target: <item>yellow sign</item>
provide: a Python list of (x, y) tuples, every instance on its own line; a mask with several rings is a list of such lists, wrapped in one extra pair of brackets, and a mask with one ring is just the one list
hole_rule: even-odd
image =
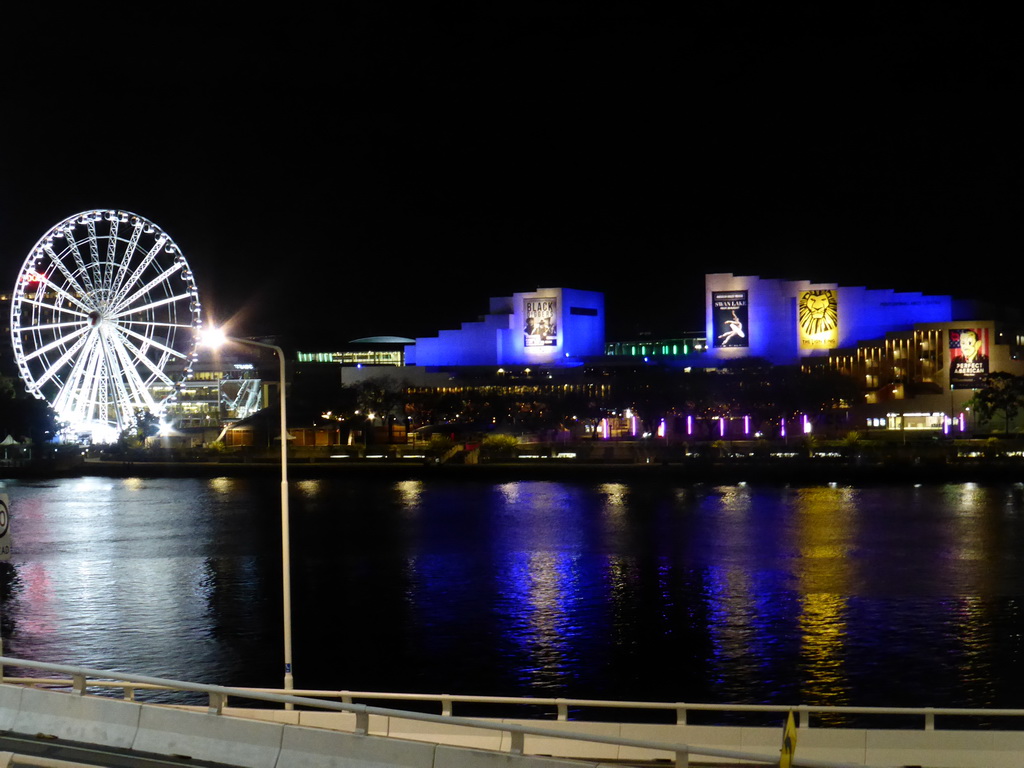
[(781, 747), (779, 768), (792, 768), (797, 739), (797, 732), (793, 712), (790, 710), (784, 729), (782, 747)]
[(801, 350), (830, 349), (838, 347), (838, 292), (834, 290), (810, 290), (800, 292), (797, 297), (797, 307), (799, 346)]

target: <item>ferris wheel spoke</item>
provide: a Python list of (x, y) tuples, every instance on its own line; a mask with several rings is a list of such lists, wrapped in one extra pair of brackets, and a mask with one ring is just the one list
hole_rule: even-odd
[(56, 330), (66, 328), (77, 328), (81, 325), (81, 321), (71, 321), (73, 322), (46, 323), (28, 326), (18, 326), (21, 332), (28, 333), (51, 330)]
[(24, 355), (23, 360), (29, 362), (37, 358), (45, 355), (49, 352), (65, 345), (70, 341), (88, 332), (89, 327), (82, 327), (63, 337), (58, 338)]
[[(117, 268), (114, 281), (110, 288), (111, 294), (115, 295), (119, 292), (121, 284), (138, 247), (139, 241), (144, 229), (144, 223), (140, 220), (133, 225), (133, 231), (120, 263)], [(108, 247), (108, 251), (112, 260), (116, 252), (116, 242), (112, 237)]]
[[(51, 244), (46, 244), (43, 249), (50, 258), (52, 262), (74, 291), (81, 295), (87, 295), (88, 291), (83, 287), (68, 269), (66, 264), (55, 252)], [(51, 281), (48, 277), (44, 277), (47, 283), (56, 288), (56, 284)]]
[(131, 329), (121, 326), (119, 331), (141, 341), (145, 344), (160, 350), (163, 352), (179, 359), (186, 359), (189, 355), (137, 332)]
[(133, 416), (132, 400), (129, 395), (125, 386), (125, 376), (114, 375), (118, 372), (127, 374), (127, 370), (116, 364), (118, 355), (112, 338), (108, 337), (103, 339), (102, 347), (104, 355), (105, 372), (104, 379), (107, 386), (113, 388), (113, 397), (118, 429), (123, 430), (131, 423)]
[(59, 372), (78, 352), (84, 344), (87, 337), (83, 335), (55, 361), (50, 367), (43, 371), (41, 375), (35, 379), (34, 384), (37, 389), (45, 384)]
[[(80, 318), (83, 323), (88, 317), (88, 313), (83, 311), (76, 311), (68, 308), (34, 300), (30, 300), (26, 299), (19, 303), (25, 305), (35, 307), (45, 310), (49, 310), (50, 315), (67, 315), (73, 317)], [(20, 318), (18, 318), (17, 325), (20, 325)], [(33, 318), (37, 313), (33, 313)]]
[(174, 265), (163, 272), (133, 293), (131, 296), (120, 301), (115, 305), (113, 310), (116, 314), (126, 309), (130, 311), (131, 304), (147, 294), (155, 287), (165, 281), (172, 275), (181, 269), (181, 264), (177, 262)]
[(122, 301), (124, 296), (140, 279), (142, 275), (156, 257), (167, 241), (166, 235), (161, 234), (137, 266), (127, 281), (120, 285), (111, 302), (113, 306), (119, 305)]
[[(130, 402), (146, 406), (151, 409), (155, 409), (156, 404), (136, 366), (136, 362), (144, 362), (151, 365), (149, 359), (133, 348), (126, 341), (118, 337), (112, 337), (108, 340), (116, 353), (123, 373), (122, 382), (125, 378), (131, 390)], [(132, 360), (133, 355), (137, 360)]]
[[(104, 363), (104, 356), (102, 350), (102, 339), (96, 333), (91, 351), (91, 357), (86, 386), (77, 404), (76, 412), (79, 420), (84, 421), (92, 419), (100, 419), (101, 415), (101, 409), (105, 409), (107, 401), (107, 390)], [(102, 417), (106, 421), (106, 414), (102, 413)]]
[(66, 385), (61, 390), (53, 405), (54, 409), (59, 413), (72, 412), (79, 412), (81, 408), (80, 402), (82, 395), (83, 382), (92, 380), (86, 378), (88, 371), (95, 368), (97, 356), (98, 334), (94, 332), (90, 336), (87, 349), (75, 359), (67, 378)]
[(91, 294), (96, 293), (96, 287), (92, 280), (88, 269), (85, 264), (80, 250), (76, 241), (73, 228), (70, 225), (63, 230), (71, 254), (77, 268), (77, 273), (81, 275), (84, 284), (87, 291)]
[[(173, 380), (164, 373), (140, 348), (135, 345), (127, 338), (121, 337), (120, 340), (126, 351), (130, 352), (134, 358), (165, 384), (173, 386)], [(153, 342), (141, 336), (138, 336), (152, 346), (167, 353), (176, 354), (175, 350)]]
[(105, 283), (105, 272), (104, 265), (99, 252), (99, 240), (96, 229), (95, 223), (95, 219), (91, 217), (87, 217), (85, 222), (88, 238), (90, 254), (90, 266), (92, 270), (94, 284), (99, 290), (107, 287)]
[(163, 328), (187, 330), (194, 330), (194, 326), (190, 323), (179, 323), (141, 320), (121, 319), (117, 322), (120, 328), (125, 329), (129, 326), (141, 326), (149, 328)]
[(119, 319), (129, 315), (145, 311), (176, 302), (192, 298), (192, 293), (187, 294), (180, 294), (166, 297), (160, 300), (139, 306), (129, 308), (119, 312), (110, 315), (111, 319)]
[[(61, 298), (81, 308), (86, 315), (92, 310), (77, 297), (63, 289), (63, 287), (56, 284), (48, 277), (40, 275), (39, 283), (46, 286)], [(57, 304), (48, 304), (37, 299), (35, 300), (26, 300), (28, 303), (43, 307), (49, 308), (55, 311), (69, 311), (65, 308), (61, 307)]]
[[(107, 241), (107, 251), (106, 260), (102, 269), (102, 285), (104, 289), (109, 291), (112, 287), (111, 282), (114, 276), (114, 271), (116, 263), (116, 255), (118, 240), (117, 236), (119, 224), (119, 217), (115, 216), (108, 217), (109, 227)], [(93, 233), (95, 230), (95, 225), (93, 225)], [(99, 261), (99, 257), (97, 253), (97, 261)]]

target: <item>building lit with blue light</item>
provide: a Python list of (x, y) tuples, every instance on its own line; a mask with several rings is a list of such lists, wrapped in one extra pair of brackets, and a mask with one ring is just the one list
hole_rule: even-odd
[(814, 282), (717, 273), (706, 275), (705, 310), (708, 361), (717, 366), (739, 358), (759, 357), (777, 365), (824, 365), (854, 379), (862, 393), (862, 401), (851, 404), (850, 428), (917, 430), (966, 430), (973, 391), (983, 387), (989, 373), (1000, 371), (1024, 376), (1024, 336), (1018, 318), (993, 319), (992, 308), (946, 296)]
[(883, 338), (887, 333), (911, 331), (917, 324), (951, 322), (960, 314), (958, 304), (952, 297), (797, 280), (787, 280), (717, 273), (705, 277), (705, 316), (709, 358), (719, 362), (744, 357), (761, 357), (775, 364), (795, 364), (808, 357), (827, 356), (831, 350), (855, 346), (862, 340)]
[(463, 323), (459, 329), (441, 330), (436, 337), (417, 338), (414, 345), (406, 346), (406, 364), (429, 368), (480, 366), (527, 366), (551, 368), (579, 367), (585, 359), (603, 354), (605, 341), (605, 320), (604, 297), (603, 293), (565, 288), (546, 288), (490, 299), (489, 312), (475, 321)]

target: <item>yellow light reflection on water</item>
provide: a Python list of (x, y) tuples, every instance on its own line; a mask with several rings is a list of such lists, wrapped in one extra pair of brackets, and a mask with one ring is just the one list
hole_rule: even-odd
[(209, 487), (217, 493), (221, 495), (228, 495), (236, 488), (236, 482), (234, 478), (224, 477), (217, 477), (211, 479), (209, 482)]
[(295, 482), (293, 486), (297, 493), (307, 498), (316, 498), (322, 491), (324, 483), (320, 480), (314, 480), (308, 479)]
[(800, 609), (798, 624), (800, 635), (800, 675), (803, 686), (803, 701), (808, 704), (837, 705), (850, 703), (848, 676), (846, 669), (845, 641), (847, 636), (848, 597), (851, 593), (854, 567), (850, 558), (856, 526), (856, 492), (851, 488), (819, 487), (798, 490), (793, 497), (795, 516), (795, 546), (800, 562), (796, 570)]
[(619, 483), (606, 483), (599, 486), (599, 491), (604, 495), (605, 506), (604, 508), (606, 512), (612, 512), (617, 515), (623, 513), (627, 507), (628, 488), (625, 484)]
[(419, 507), (421, 502), (424, 486), (423, 482), (418, 480), (407, 480), (396, 483), (395, 488), (400, 498), (403, 508), (407, 508), (411, 510)]

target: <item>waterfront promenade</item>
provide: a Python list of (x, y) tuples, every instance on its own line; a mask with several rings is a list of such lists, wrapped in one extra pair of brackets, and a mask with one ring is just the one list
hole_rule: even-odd
[[(289, 449), (289, 475), (294, 479), (364, 474), (368, 476), (447, 477), (542, 479), (606, 477), (625, 480), (662, 477), (687, 482), (731, 483), (738, 482), (852, 483), (867, 482), (1016, 482), (1024, 479), (1024, 438), (997, 436), (965, 438), (888, 436), (884, 438), (761, 440), (713, 440), (667, 443), (661, 440), (586, 441), (567, 443), (524, 442), (505, 456), (488, 455), (475, 443), (455, 444), (442, 453), (431, 451), (429, 444), (296, 448)], [(137, 476), (198, 477), (259, 475), (278, 468), (281, 456), (274, 447), (221, 450), (193, 449), (165, 449), (153, 446), (142, 450), (40, 450), (32, 462), (8, 462), (0, 468), (0, 478), (62, 476)]]
[[(290, 459), (288, 472), (291, 479), (362, 476), (370, 478), (405, 477), (424, 479), (531, 480), (603, 479), (621, 481), (667, 480), (688, 483), (847, 483), (1024, 482), (1024, 459), (987, 459), (983, 457), (948, 461), (898, 457), (887, 460), (870, 461), (824, 458), (792, 458), (768, 460), (741, 458), (707, 460), (655, 461), (583, 461), (549, 458), (467, 464), (441, 463), (420, 459)], [(114, 477), (182, 477), (257, 476), (276, 471), (279, 465), (269, 460), (169, 460), (159, 458), (91, 459), (60, 466), (45, 464), (0, 468), (0, 478), (99, 476)]]

